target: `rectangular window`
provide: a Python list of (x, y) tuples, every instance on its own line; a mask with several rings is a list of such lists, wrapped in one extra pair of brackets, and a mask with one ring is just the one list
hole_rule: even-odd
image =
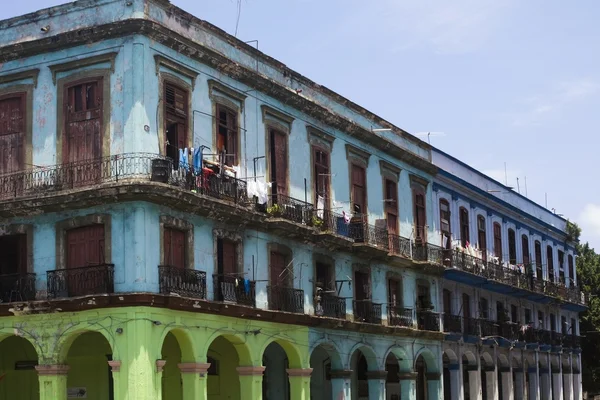
[(403, 303), (401, 282), (397, 279), (388, 279), (388, 301), (391, 307), (401, 307)]
[(573, 256), (569, 254), (568, 257), (568, 266), (569, 276), (572, 285), (576, 285), (576, 283), (574, 275), (574, 258)]
[(217, 132), (217, 150), (219, 154), (225, 154), (224, 163), (229, 166), (237, 165), (239, 156), (238, 151), (238, 146), (239, 130), (237, 122), (237, 112), (221, 104), (216, 104)]
[(287, 184), (288, 166), (287, 141), (287, 135), (281, 131), (271, 128), (269, 131), (269, 145), (270, 179), (272, 183), (271, 191), (273, 195), (280, 195), (287, 196), (288, 192)]
[[(0, 254), (2, 255), (0, 258), (0, 275), (19, 274), (23, 274), (27, 272), (27, 236), (19, 234), (20, 235), (12, 235), (0, 236)], [(0, 293), (0, 300), (2, 297), (6, 293)]]
[(90, 225), (87, 226), (71, 229), (66, 232), (66, 241), (67, 245), (66, 254), (66, 268), (78, 268), (104, 264), (105, 247), (104, 225)]
[(571, 318), (570, 322), (571, 322), (568, 333), (571, 335), (575, 335), (577, 334), (576, 329), (576, 320), (573, 318)]
[(330, 198), (330, 158), (329, 153), (317, 147), (313, 147), (314, 175), (315, 175), (313, 180), (314, 184), (315, 200), (317, 207), (319, 207), (319, 197), (323, 198), (323, 203), (321, 207), (326, 209), (330, 206), (329, 202)]
[(472, 315), (471, 310), (470, 297), (468, 294), (464, 293), (462, 295), (462, 301), (463, 317), (468, 317), (469, 319)]
[(516, 237), (515, 232), (513, 229), (509, 229), (508, 232), (508, 236), (509, 258), (509, 262), (512, 266), (517, 264), (517, 262)]
[(568, 328), (567, 319), (565, 316), (561, 316), (561, 333), (564, 335), (568, 334)]
[(367, 213), (366, 202), (366, 173), (365, 169), (361, 166), (355, 164), (351, 164), (351, 171), (352, 193), (351, 192), (352, 200), (352, 213), (358, 216), (362, 215)]
[(550, 329), (552, 332), (556, 332), (556, 316), (554, 314), (550, 314)]
[(554, 275), (553, 254), (553, 250), (552, 246), (547, 246), (547, 259), (548, 273), (550, 282), (554, 282)]
[(425, 193), (423, 189), (419, 187), (413, 187), (414, 216), (415, 237), (415, 241), (422, 244), (427, 242), (426, 235), (426, 206)]
[(444, 289), (443, 292), (443, 312), (448, 315), (452, 314), (451, 300), (452, 296), (452, 292), (448, 289)]
[(526, 267), (530, 262), (529, 239), (527, 235), (522, 235), (522, 255), (523, 263)]
[(288, 267), (289, 261), (289, 257), (285, 254), (275, 251), (271, 251), (270, 256), (270, 285), (273, 286), (290, 287), (292, 282), (293, 277), (291, 275)]
[(516, 305), (512, 304), (511, 305), (511, 322), (513, 323), (515, 323), (519, 322), (518, 319), (518, 309)]
[(538, 311), (538, 323), (537, 327), (540, 329), (544, 329), (545, 325), (545, 320), (544, 313), (540, 311)]
[(370, 277), (368, 273), (359, 271), (355, 271), (355, 300), (366, 300), (371, 299), (371, 284)]
[(501, 225), (498, 223), (496, 221), (493, 225), (494, 243), (494, 256), (498, 258), (499, 261), (502, 261), (502, 241), (501, 232), (502, 234)]
[(461, 207), (459, 211), (460, 227), (461, 243), (462, 247), (466, 247), (470, 240), (469, 223), (469, 214), (467, 208)]
[(398, 233), (398, 199), (397, 184), (395, 181), (388, 179), (384, 179), (385, 189), (385, 197), (384, 201), (387, 223), (388, 232), (395, 235)]
[(525, 319), (525, 324), (527, 324), (528, 325), (532, 323), (531, 309), (525, 309), (524, 315)]
[(558, 256), (559, 276), (559, 282), (564, 284), (565, 283), (565, 279), (564, 260), (564, 252), (559, 250), (558, 252)]
[(188, 110), (189, 108), (187, 91), (169, 83), (165, 83), (165, 99), (164, 103), (165, 127), (165, 136), (167, 141), (165, 154), (174, 161), (174, 167), (178, 169), (179, 163), (179, 149), (183, 149), (187, 147)]
[(103, 154), (102, 150), (103, 114), (103, 79), (97, 79), (74, 84), (65, 88), (64, 106), (65, 134), (63, 141), (63, 162), (75, 162), (101, 158)]
[(489, 319), (489, 304), (487, 299), (485, 298), (480, 298), (480, 317), (484, 319)]
[(315, 286), (322, 289), (326, 291), (331, 290), (335, 290), (335, 284), (333, 272), (333, 268), (331, 264), (321, 262), (317, 262), (315, 267), (316, 269), (316, 279)]
[(218, 274), (221, 275), (233, 275), (237, 274), (237, 244), (233, 241), (227, 239), (221, 238), (217, 238), (217, 252)]
[(25, 111), (25, 94), (13, 94), (0, 99), (0, 174), (4, 174), (19, 171), (24, 169), (25, 135), (26, 118)]
[(185, 268), (186, 252), (186, 247), (185, 243), (186, 239), (186, 235), (185, 231), (170, 227), (165, 227), (163, 231), (163, 243), (164, 265), (179, 268)]
[(487, 262), (487, 249), (486, 226), (486, 222), (484, 217), (480, 215), (477, 220), (478, 234), (478, 246), (482, 253), (482, 259)]
[(499, 321), (505, 321), (506, 319), (505, 310), (503, 302), (499, 301), (497, 301), (496, 304), (496, 320)]
[(450, 208), (449, 204), (447, 200), (442, 199), (439, 206), (440, 208), (440, 231), (448, 237), (450, 236)]
[(538, 280), (542, 280), (543, 278), (542, 261), (542, 255), (541, 244), (539, 241), (535, 241), (535, 252), (536, 272), (536, 276)]

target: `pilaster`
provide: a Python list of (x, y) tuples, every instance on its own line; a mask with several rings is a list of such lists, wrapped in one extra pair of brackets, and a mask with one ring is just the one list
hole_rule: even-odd
[(255, 400), (262, 400), (262, 383), (265, 367), (259, 366), (245, 366), (241, 367), (237, 367), (236, 369), (238, 373), (240, 381), (240, 390), (247, 398)]
[(305, 369), (287, 369), (286, 371), (288, 374), (290, 386), (290, 396), (291, 400), (311, 400), (310, 391), (310, 379), (313, 368), (307, 368)]
[(38, 373), (40, 396), (40, 400), (46, 400), (67, 399), (67, 377), (69, 369), (69, 365), (39, 365), (34, 367)]

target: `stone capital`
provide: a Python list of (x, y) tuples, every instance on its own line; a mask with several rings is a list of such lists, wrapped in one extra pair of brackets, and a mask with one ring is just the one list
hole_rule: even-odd
[(312, 368), (307, 368), (305, 369), (286, 369), (286, 373), (287, 372), (289, 377), (294, 377), (298, 376), (303, 377), (310, 377), (313, 370)]
[(68, 365), (38, 365), (34, 367), (38, 373), (38, 375), (43, 376), (66, 376), (70, 368)]
[(202, 377), (206, 375), (211, 365), (210, 363), (178, 363), (177, 365), (181, 373), (197, 373)]
[(352, 374), (352, 370), (331, 370), (330, 374), (332, 379), (340, 379), (342, 378), (347, 379), (351, 379)]
[(398, 373), (398, 376), (399, 380), (416, 380), (418, 374), (414, 372), (400, 372), (402, 373)]
[(441, 377), (441, 374), (439, 373), (426, 373), (425, 376), (427, 380), (434, 381), (439, 381)]
[(373, 380), (377, 379), (382, 380), (386, 380), (388, 376), (388, 371), (382, 370), (384, 371), (368, 371), (366, 372), (366, 376), (368, 380)]
[(235, 368), (237, 371), (239, 376), (256, 376), (261, 375), (265, 372), (265, 367), (259, 366), (244, 366), (240, 367)]
[(119, 372), (120, 370), (121, 365), (121, 361), (117, 360), (110, 360), (109, 362), (108, 360), (108, 364), (111, 368), (111, 371), (114, 372)]
[(166, 360), (156, 360), (156, 372), (159, 373), (163, 372), (164, 367), (166, 363)]

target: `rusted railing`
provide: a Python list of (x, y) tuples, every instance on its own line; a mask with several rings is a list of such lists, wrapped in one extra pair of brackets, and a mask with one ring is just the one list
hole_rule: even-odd
[(418, 329), (422, 330), (433, 331), (440, 331), (440, 318), (439, 314), (431, 311), (425, 310), (417, 310), (417, 323)]
[(161, 294), (175, 294), (186, 297), (190, 297), (202, 299), (206, 299), (206, 272), (198, 270), (183, 268), (172, 266), (159, 266), (159, 289)]
[(336, 296), (330, 293), (325, 293), (320, 295), (317, 306), (320, 306), (322, 315), (327, 317), (345, 319), (346, 317), (346, 299), (341, 297)]
[(354, 317), (357, 322), (362, 322), (376, 324), (381, 324), (382, 320), (382, 304), (374, 303), (370, 300), (354, 300), (353, 303)]
[(15, 273), (13, 274), (8, 274), (0, 275), (0, 303), (7, 303), (14, 302), (35, 300), (36, 292), (35, 285), (36, 275), (32, 273)]
[(445, 313), (443, 316), (443, 332), (462, 333), (462, 317), (458, 315), (454, 315)]
[(49, 298), (71, 297), (98, 294), (108, 294), (114, 292), (114, 264), (103, 264), (76, 268), (72, 268), (47, 271), (47, 292)]
[[(270, 195), (268, 205), (264, 211), (270, 216), (273, 217), (281, 218), (298, 223), (313, 226), (314, 205), (282, 194)], [(262, 211), (262, 207), (258, 207), (259, 211)]]
[(304, 313), (304, 291), (300, 289), (276, 286), (267, 286), (268, 304), (269, 310), (284, 311), (294, 313)]
[(220, 301), (255, 307), (255, 281), (240, 278), (235, 276), (227, 275), (221, 275), (215, 274), (213, 277), (213, 288), (215, 295), (215, 300)]
[(382, 228), (371, 225), (366, 222), (366, 218), (361, 221), (351, 221), (349, 225), (349, 236), (357, 243), (362, 243), (387, 250), (389, 247), (389, 242), (387, 229)]
[(388, 324), (392, 326), (413, 327), (413, 309), (409, 308), (399, 307), (400, 306), (388, 305)]

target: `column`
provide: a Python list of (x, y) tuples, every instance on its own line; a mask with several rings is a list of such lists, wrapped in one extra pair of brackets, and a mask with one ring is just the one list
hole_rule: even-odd
[(307, 368), (305, 369), (286, 369), (289, 378), (290, 388), (290, 400), (311, 400), (310, 391), (310, 379), (313, 368)]
[(551, 387), (550, 370), (546, 368), (539, 370), (540, 382), (540, 398), (544, 400), (552, 400), (551, 391)]
[(369, 371), (366, 373), (368, 381), (369, 400), (386, 400), (386, 384), (388, 372), (384, 370), (382, 371)]
[(498, 393), (496, 387), (497, 374), (495, 368), (496, 367), (482, 367), (484, 372), (486, 375), (486, 389), (487, 397), (482, 400), (494, 400), (498, 398)]
[(563, 374), (562, 372), (563, 378), (563, 379), (564, 400), (573, 400), (572, 380), (572, 376), (570, 368), (564, 368), (563, 366)]
[(560, 369), (556, 368), (558, 369), (552, 369), (553, 383), (552, 381), (553, 387), (553, 399), (551, 400), (563, 400), (563, 382), (562, 375)]
[(441, 387), (440, 383), (441, 375), (440, 373), (426, 373), (427, 391), (427, 399), (438, 399), (443, 398), (443, 394), (439, 392)]
[(461, 391), (462, 383), (460, 377), (460, 364), (450, 364), (448, 367), (450, 374), (450, 383), (449, 381), (450, 389), (450, 394), (451, 400), (457, 400), (461, 399)]
[(266, 367), (258, 366), (247, 366), (243, 367), (237, 367), (236, 369), (238, 373), (240, 381), (240, 392), (244, 394), (248, 398), (258, 400), (262, 400), (262, 384), (263, 374)]
[(67, 377), (69, 366), (67, 365), (39, 365), (34, 367), (38, 373), (39, 384), (40, 400), (48, 400), (67, 399)]
[(332, 400), (351, 400), (351, 382), (352, 370), (331, 370)]
[(207, 400), (207, 373), (211, 363), (179, 363), (178, 367), (181, 373), (183, 393), (183, 400)]
[(529, 375), (529, 383), (528, 400), (540, 400), (539, 393), (539, 379), (537, 367), (531, 367), (527, 372)]
[(524, 384), (525, 380), (524, 378), (523, 369), (521, 368), (513, 368), (514, 380), (513, 384), (514, 388), (514, 400), (523, 400), (524, 398)]
[(499, 400), (514, 400), (514, 393), (513, 386), (512, 373), (509, 367), (499, 367), (501, 375), (501, 381), (503, 398)]
[(469, 379), (469, 388), (467, 389), (469, 393), (469, 398), (473, 400), (480, 400), (482, 397), (482, 392), (480, 389), (480, 374), (476, 365), (473, 365), (468, 367), (466, 371), (463, 371), (463, 374), (467, 372)]
[[(118, 388), (123, 384), (122, 382), (120, 370), (121, 368), (121, 361), (117, 360), (109, 360), (107, 362), (111, 370), (111, 374), (113, 379), (113, 395), (118, 392)], [(122, 379), (126, 380), (126, 376)]]
[(581, 373), (577, 370), (573, 370), (573, 375), (572, 373), (573, 381), (573, 400), (582, 400), (582, 388)]
[(398, 374), (400, 382), (401, 396), (402, 400), (416, 400), (416, 385), (417, 373), (410, 372), (408, 373), (400, 373)]

